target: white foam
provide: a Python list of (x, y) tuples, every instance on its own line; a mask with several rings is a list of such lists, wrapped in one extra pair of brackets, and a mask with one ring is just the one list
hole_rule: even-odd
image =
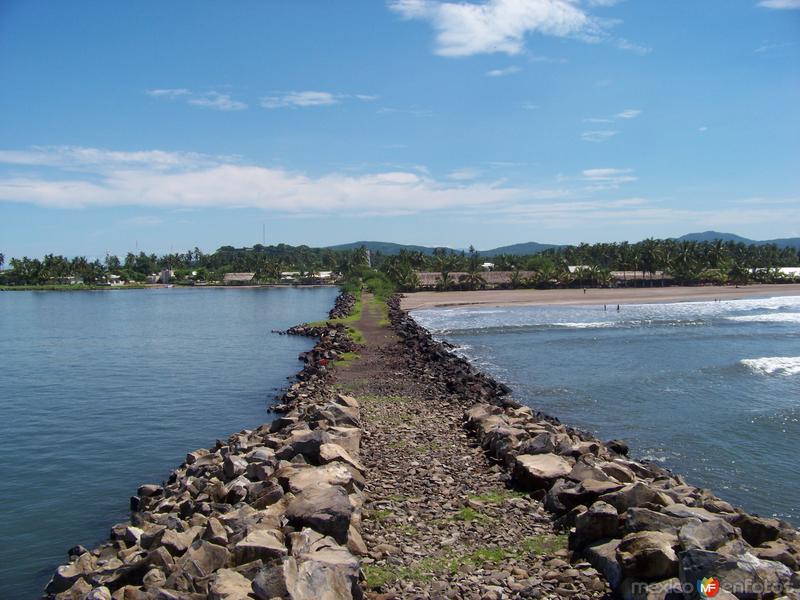
[(757, 373), (765, 374), (790, 375), (795, 375), (800, 374), (800, 357), (764, 357), (752, 359), (744, 359), (739, 362)]
[(742, 322), (762, 322), (785, 323), (800, 323), (800, 313), (790, 313), (765, 314), (757, 315), (743, 315), (726, 317), (727, 320)]
[(586, 329), (591, 328), (602, 328), (613, 327), (617, 325), (616, 323), (608, 322), (557, 322), (550, 324), (557, 327)]

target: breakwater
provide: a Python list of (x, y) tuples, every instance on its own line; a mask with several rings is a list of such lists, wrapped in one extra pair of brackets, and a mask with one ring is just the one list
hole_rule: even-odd
[[(78, 547), (70, 551), (70, 563), (59, 568), (47, 589), (47, 598), (179, 599), (362, 598), (365, 568), (388, 555), (414, 553), (419, 550), (378, 543), (375, 535), (362, 539), (362, 519), (370, 473), (361, 461), (364, 411), (359, 399), (338, 392), (333, 361), (357, 349), (343, 325), (294, 326), (289, 333), (317, 337), (315, 348), (301, 355), (305, 366), (277, 405), (283, 414), (269, 425), (236, 434), (210, 448), (193, 451), (163, 485), (142, 485), (131, 502), (131, 522), (113, 526), (109, 542), (91, 551)], [(525, 586), (489, 575), (458, 580), (463, 590), (445, 595), (448, 581), (420, 596), (413, 582), (384, 597), (479, 598), (600, 597), (604, 589), (599, 574), (622, 596), (649, 599), (698, 595), (697, 580), (714, 576), (722, 584), (721, 598), (731, 591), (739, 598), (797, 596), (799, 550), (798, 532), (783, 522), (751, 516), (658, 466), (630, 460), (623, 441), (602, 442), (551, 417), (519, 405), (507, 386), (480, 372), (400, 310), (398, 298), (388, 300), (389, 318), (396, 338), (375, 354), (382, 375), (397, 381), (420, 381), (463, 418), (464, 427), (513, 487), (526, 493), (525, 501), (514, 503), (517, 519), (526, 517), (520, 506), (530, 510), (530, 520), (540, 520), (542, 504), (557, 527), (568, 533), (570, 554), (558, 549), (558, 557), (572, 558), (576, 568), (558, 558), (536, 563), (542, 578), (527, 577)], [(342, 294), (331, 312), (332, 319), (348, 315), (356, 299)], [(422, 484), (434, 493), (448, 482), (444, 471)], [(473, 553), (469, 561), (491, 560), (489, 553)], [(372, 449), (370, 465), (381, 460), (380, 449)], [(472, 499), (466, 508), (474, 511), (482, 502)], [(400, 574), (415, 578), (415, 569), (407, 568)], [(436, 527), (452, 521), (443, 515)], [(527, 570), (516, 565), (514, 577)], [(408, 465), (418, 474), (422, 465)]]

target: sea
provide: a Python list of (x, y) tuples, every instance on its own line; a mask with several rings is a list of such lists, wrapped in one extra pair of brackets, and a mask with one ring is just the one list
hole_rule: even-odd
[(271, 420), (267, 407), (301, 365), (297, 354), (313, 347), (312, 339), (279, 335), (271, 331), (326, 317), (338, 292), (335, 288), (170, 289), (57, 292), (0, 292), (0, 599), (24, 600), (38, 598), (56, 566), (66, 561), (68, 549), (77, 544), (91, 547), (107, 539), (111, 525), (128, 520), (129, 499), (143, 482), (161, 483), (184, 460), (186, 453), (246, 428), (251, 429)]
[(523, 403), (606, 440), (619, 437), (629, 443), (633, 458), (650, 460), (684, 476), (689, 483), (711, 489), (721, 498), (762, 516), (778, 517), (800, 526), (800, 296), (701, 302), (611, 306), (541, 306), (498, 308), (443, 308), (412, 311), (413, 317), (440, 339), (455, 344), (458, 353), (511, 387), (513, 396)]

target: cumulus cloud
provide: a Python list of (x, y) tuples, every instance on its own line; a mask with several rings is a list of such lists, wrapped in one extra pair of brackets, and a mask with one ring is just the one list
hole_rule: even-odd
[(390, 9), (407, 19), (427, 20), (436, 31), (436, 53), (443, 56), (455, 57), (500, 52), (512, 55), (519, 54), (523, 49), (526, 35), (533, 33), (559, 37), (581, 37), (585, 39), (599, 39), (602, 30), (599, 23), (580, 8), (574, 0), (488, 0), (482, 3), (460, 3), (432, 0), (394, 0), (389, 3)]
[(145, 93), (153, 98), (164, 99), (172, 101), (180, 99), (185, 101), (190, 105), (210, 109), (222, 111), (238, 111), (247, 109), (248, 105), (244, 102), (235, 99), (229, 94), (216, 91), (196, 92), (186, 88), (165, 88), (163, 89), (154, 89), (146, 90)]
[(757, 5), (766, 8), (787, 10), (800, 9), (800, 0), (761, 0)]

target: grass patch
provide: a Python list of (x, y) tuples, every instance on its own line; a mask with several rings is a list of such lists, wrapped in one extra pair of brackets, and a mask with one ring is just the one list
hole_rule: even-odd
[(353, 352), (347, 352), (339, 355), (337, 359), (332, 363), (334, 367), (345, 367), (350, 366), (354, 362), (360, 359), (360, 354)]
[(475, 522), (486, 523), (491, 522), (493, 518), (470, 507), (464, 507), (451, 517), (452, 519), (467, 522)]
[(349, 335), (353, 342), (360, 345), (364, 345), (366, 341), (362, 331), (354, 325), (362, 319), (363, 303), (361, 297), (357, 295), (355, 304), (352, 313), (348, 316), (336, 319), (321, 320), (316, 322), (308, 323), (309, 326), (322, 327), (328, 324), (342, 324), (346, 326)]
[(513, 498), (523, 498), (527, 496), (527, 493), (504, 489), (498, 489), (496, 490), (492, 490), (483, 494), (469, 496), (470, 500), (486, 504), (502, 504), (507, 500)]
[(380, 313), (381, 317), (378, 324), (382, 327), (389, 327), (390, 325), (388, 305), (386, 303), (384, 298), (374, 297), (370, 304), (372, 308)]
[(459, 554), (451, 551), (440, 555), (427, 557), (410, 565), (364, 565), (365, 582), (368, 589), (376, 590), (399, 581), (425, 582), (443, 574), (454, 574), (467, 565), (475, 567), (499, 564), (511, 558), (522, 559), (531, 554), (549, 554), (566, 547), (566, 535), (542, 535), (523, 539), (520, 545), (508, 549), (495, 546), (477, 547), (468, 552)]
[(375, 511), (370, 514), (370, 518), (378, 521), (382, 521), (388, 518), (394, 514), (392, 510), (386, 509), (380, 509)]

